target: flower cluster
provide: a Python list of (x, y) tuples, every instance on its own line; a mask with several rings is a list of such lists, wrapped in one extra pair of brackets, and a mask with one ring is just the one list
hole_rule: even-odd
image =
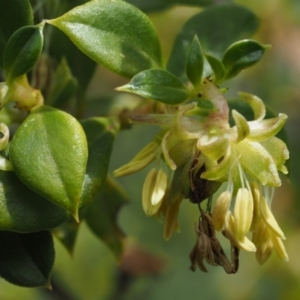
[[(264, 263), (274, 248), (281, 259), (289, 260), (282, 242), (285, 238), (271, 211), (271, 205), (275, 187), (281, 186), (281, 182), (278, 171), (287, 174), (287, 168), (283, 165), (289, 157), (289, 153), (285, 143), (276, 136), (285, 123), (287, 116), (282, 114), (270, 119), (265, 119), (266, 111), (264, 104), (258, 97), (244, 93), (239, 93), (240, 98), (249, 104), (254, 114), (254, 120), (249, 121), (235, 109), (230, 112), (235, 124), (230, 127), (229, 118), (230, 114), (227, 102), (221, 90), (208, 79), (203, 79), (198, 96), (211, 102), (211, 108), (205, 117), (201, 116), (196, 102), (185, 103), (162, 114), (153, 114), (132, 116), (131, 121), (139, 123), (148, 123), (161, 126), (162, 130), (141, 152), (128, 163), (114, 172), (114, 176), (123, 176), (140, 170), (156, 160), (158, 167), (152, 169), (147, 176), (144, 184), (142, 201), (144, 210), (147, 215), (153, 215), (162, 216), (165, 220), (164, 236), (167, 240), (178, 227), (177, 217), (182, 199), (189, 198), (193, 202), (198, 204), (207, 198), (211, 198), (222, 183), (227, 183), (227, 189), (221, 193), (215, 202), (211, 215), (214, 229), (221, 232), (228, 238), (234, 247), (248, 251), (256, 252), (256, 256), (259, 263)], [(166, 169), (161, 168), (161, 160), (165, 163)], [(248, 236), (248, 232), (252, 232), (252, 240)], [(214, 243), (214, 235), (209, 238)]]

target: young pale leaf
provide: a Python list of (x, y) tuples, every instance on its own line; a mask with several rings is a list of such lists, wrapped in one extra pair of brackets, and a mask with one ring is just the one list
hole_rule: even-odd
[(162, 61), (159, 41), (155, 30), (152, 24), (146, 15), (133, 6), (124, 1), (118, 0), (113, 1), (109, 0), (92, 0), (83, 5), (76, 7), (59, 18), (46, 21), (57, 27), (65, 33), (79, 49), (92, 59), (120, 75), (131, 77), (143, 70), (155, 67), (162, 67)]
[(38, 25), (36, 26), (26, 26), (19, 29), (11, 36), (7, 43), (5, 48), (3, 57), (4, 61), (4, 67), (6, 79), (7, 83), (10, 84), (18, 77), (27, 73), (31, 70), (38, 59), (42, 50), (43, 44), (43, 25)]
[(209, 7), (187, 21), (176, 38), (172, 52), (168, 64), (167, 69), (180, 78), (185, 78), (185, 59), (189, 50), (189, 42), (196, 33), (201, 43), (202, 48), (205, 53), (212, 54), (217, 57), (221, 57), (226, 48), (237, 40), (248, 37), (255, 32), (258, 26), (258, 19), (248, 8), (232, 3), (222, 4)]
[(112, 150), (114, 139), (118, 131), (119, 127), (115, 120), (106, 118), (92, 118), (90, 119), (82, 120), (81, 123), (85, 132), (88, 144), (88, 162), (81, 195), (81, 200), (80, 207), (84, 207), (93, 201), (97, 193), (104, 183), (106, 178), (110, 155)]
[(206, 54), (205, 57), (207, 60), (214, 74), (214, 82), (217, 83), (221, 81), (225, 75), (226, 71), (225, 72), (225, 68), (222, 62), (223, 61), (221, 61), (213, 56), (208, 54)]
[(62, 208), (54, 204), (31, 190), (21, 182), (14, 172), (0, 171), (0, 205), (1, 209), (0, 230), (6, 230), (27, 233), (31, 232), (51, 229), (59, 225), (71, 217), (63, 208)]
[(228, 79), (237, 75), (240, 71), (253, 65), (259, 61), (262, 57), (265, 51), (271, 47), (269, 46), (260, 44), (255, 41), (251, 40), (242, 40), (231, 45), (225, 52), (223, 56), (222, 61), (226, 69), (226, 74), (225, 78)]
[(10, 144), (9, 155), (15, 171), (17, 175), (28, 187), (69, 212), (78, 220), (78, 210), (80, 201), (80, 197), (86, 169), (88, 153), (86, 137), (84, 132), (78, 121), (70, 115), (62, 111), (46, 106), (40, 106), (31, 110), (30, 114), (17, 130)]
[(0, 68), (4, 69), (3, 68), (3, 54), (6, 43), (10, 37), (15, 31), (21, 27), (28, 25), (33, 25), (33, 15), (30, 2), (29, 0), (0, 0), (0, 8), (1, 6), (0, 13)]
[(77, 79), (73, 76), (69, 67), (66, 59), (62, 58), (59, 64), (53, 77), (53, 81), (50, 92), (47, 98), (47, 104), (55, 107), (59, 107), (66, 103), (71, 97), (75, 95), (78, 85)]
[(108, 178), (105, 184), (98, 194), (94, 202), (88, 207), (86, 211), (85, 220), (92, 231), (95, 235), (105, 243), (112, 251), (118, 259), (122, 255), (123, 247), (124, 234), (117, 224), (117, 216), (119, 211), (122, 206), (128, 202), (128, 198), (120, 186), (112, 179)]
[(203, 71), (204, 63), (204, 59), (199, 39), (198, 38), (196, 34), (189, 49), (189, 50), (186, 63), (186, 74), (191, 83), (193, 84), (195, 88), (199, 87), (201, 80)]
[(152, 69), (143, 71), (134, 76), (129, 83), (115, 90), (129, 92), (142, 96), (146, 98), (151, 99), (168, 104), (179, 104), (185, 101), (189, 96), (189, 91), (185, 86), (177, 77), (170, 73), (164, 70), (160, 69)]
[(10, 283), (24, 287), (51, 287), (50, 280), (50, 275), (54, 262), (55, 254), (53, 240), (51, 234), (47, 231), (42, 231), (28, 234), (24, 234), (7, 231), (0, 231), (0, 239), (1, 243), (0, 252), (0, 276), (2, 277)]

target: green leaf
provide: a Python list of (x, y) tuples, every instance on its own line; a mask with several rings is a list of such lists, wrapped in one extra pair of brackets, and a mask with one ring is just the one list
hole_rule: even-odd
[(216, 108), (212, 101), (208, 99), (201, 99), (197, 101), (197, 106), (202, 110), (211, 112), (209, 111), (216, 111)]
[(173, 5), (179, 4), (183, 5), (202, 6), (213, 4), (213, 0), (153, 0), (149, 1), (141, 0), (125, 0), (128, 2), (134, 5), (140, 9), (141, 10), (148, 13), (151, 12), (161, 11), (170, 7)]
[(6, 43), (10, 37), (15, 31), (21, 27), (28, 25), (33, 25), (33, 15), (30, 2), (29, 0), (0, 0), (0, 8), (1, 6), (0, 13), (0, 68), (4, 68), (3, 61), (3, 56), (4, 50)]
[(18, 176), (27, 186), (54, 203), (64, 208), (78, 220), (78, 210), (80, 201), (80, 197), (85, 174), (88, 154), (87, 143), (84, 131), (78, 121), (70, 115), (62, 111), (46, 106), (40, 106), (31, 110), (30, 114), (17, 130), (10, 144), (9, 155), (15, 171)]
[(262, 45), (253, 40), (242, 40), (231, 45), (225, 52), (223, 56), (222, 61), (226, 69), (226, 74), (225, 78), (228, 79), (233, 77), (237, 75), (240, 71), (253, 65), (259, 61), (262, 57), (265, 51), (270, 48), (270, 46)]
[(0, 241), (1, 245), (0, 250), (0, 276), (9, 282), (13, 284), (25, 287), (51, 287), (50, 282), (50, 275), (54, 262), (55, 254), (53, 242), (51, 234), (47, 231), (43, 231), (34, 233), (26, 234), (4, 231), (0, 231)]
[(79, 49), (92, 59), (120, 75), (131, 77), (143, 70), (155, 67), (161, 67), (162, 63), (160, 45), (156, 32), (152, 24), (146, 15), (133, 6), (123, 1), (119, 0), (112, 1), (108, 0), (94, 0), (73, 9), (57, 19), (49, 20), (47, 22), (57, 27), (65, 33)]
[(171, 56), (169, 60), (167, 69), (180, 78), (185, 78), (184, 72), (185, 70), (185, 61), (189, 48), (189, 44), (195, 34), (197, 34), (204, 52), (220, 58), (227, 47), (236, 41), (248, 37), (254, 33), (258, 27), (258, 19), (248, 8), (235, 4), (231, 3), (229, 4), (223, 4), (212, 6), (197, 14), (187, 21), (178, 35), (175, 41)]
[(71, 97), (75, 95), (78, 85), (77, 79), (73, 76), (69, 67), (66, 59), (62, 58), (59, 64), (53, 77), (53, 81), (49, 95), (47, 98), (47, 104), (56, 107), (60, 107), (68, 101)]
[(225, 67), (221, 61), (213, 56), (208, 54), (206, 54), (205, 57), (207, 60), (214, 74), (214, 82), (217, 83), (221, 81), (225, 75), (226, 71), (225, 72)]
[(105, 243), (112, 251), (118, 259), (122, 255), (123, 247), (124, 234), (119, 227), (117, 223), (117, 216), (119, 211), (122, 206), (128, 202), (128, 198), (123, 190), (112, 178), (108, 178), (105, 184), (98, 194), (95, 200), (87, 209), (85, 217), (85, 220), (92, 231), (95, 235)]
[(5, 48), (3, 57), (4, 61), (4, 67), (6, 79), (7, 83), (10, 84), (18, 77), (27, 73), (31, 70), (37, 61), (39, 57), (42, 50), (43, 44), (43, 25), (39, 25), (35, 26), (26, 26), (19, 29), (11, 36), (7, 43)]
[(52, 232), (55, 236), (63, 245), (70, 254), (73, 255), (73, 253), (77, 236), (80, 224), (75, 221), (75, 220), (72, 219), (65, 222), (59, 226), (52, 230)]
[(198, 39), (197, 35), (195, 35), (192, 43), (189, 50), (186, 63), (186, 74), (191, 83), (193, 84), (195, 88), (199, 87), (199, 86), (201, 82), (204, 64), (204, 59), (199, 39)]
[(91, 119), (82, 120), (81, 123), (85, 132), (88, 144), (88, 161), (81, 196), (81, 202), (80, 207), (84, 207), (93, 201), (97, 193), (104, 183), (106, 179), (110, 156), (113, 146), (115, 136), (118, 132), (119, 126), (114, 119), (102, 118), (89, 118)]
[(0, 171), (0, 205), (1, 209), (0, 216), (0, 230), (7, 230), (25, 233), (50, 229), (56, 227), (71, 217), (65, 210), (49, 201), (31, 190), (21, 182), (14, 172)]
[(186, 100), (189, 96), (189, 91), (185, 86), (177, 77), (170, 73), (164, 70), (160, 69), (152, 69), (143, 71), (134, 76), (129, 83), (115, 90), (129, 92), (142, 96), (146, 98), (151, 99), (168, 104), (179, 104)]

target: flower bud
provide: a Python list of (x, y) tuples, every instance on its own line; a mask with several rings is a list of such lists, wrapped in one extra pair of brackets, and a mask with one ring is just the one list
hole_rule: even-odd
[(217, 199), (212, 212), (212, 217), (214, 226), (217, 231), (220, 231), (223, 227), (225, 220), (226, 214), (229, 209), (230, 204), (231, 200), (231, 193), (227, 191), (226, 191), (222, 193), (221, 193), (219, 197)]
[(143, 209), (147, 215), (152, 215), (156, 213), (159, 209), (162, 203), (162, 200), (165, 194), (166, 189), (167, 185), (167, 177), (163, 170), (162, 172), (162, 170), (157, 171), (154, 167), (148, 174), (143, 185), (142, 200)]
[(259, 247), (257, 247), (256, 256), (256, 258), (259, 264), (261, 265), (265, 263), (267, 261), (271, 254), (273, 250), (273, 245), (270, 239), (271, 238), (268, 238), (264, 240), (262, 244), (259, 245)]
[(238, 191), (235, 202), (233, 216), (234, 214), (234, 230), (237, 237), (242, 239), (248, 232), (250, 228), (252, 222), (253, 212), (253, 200), (251, 192), (248, 189), (244, 188), (240, 188)]

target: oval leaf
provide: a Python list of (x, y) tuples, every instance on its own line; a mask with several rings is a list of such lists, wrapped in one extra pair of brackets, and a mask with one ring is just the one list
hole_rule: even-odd
[(205, 57), (207, 60), (214, 74), (214, 82), (217, 83), (221, 81), (224, 77), (226, 72), (223, 63), (218, 59), (211, 55), (207, 54), (206, 53)]
[(226, 48), (237, 40), (248, 37), (254, 33), (258, 27), (258, 19), (248, 8), (235, 4), (232, 3), (228, 4), (222, 4), (210, 7), (194, 16), (186, 22), (181, 31), (176, 38), (167, 69), (180, 78), (184, 79), (185, 65), (185, 61), (189, 48), (189, 44), (195, 34), (197, 34), (204, 52), (213, 55), (217, 57), (221, 57)]
[(203, 71), (204, 63), (204, 59), (199, 39), (198, 38), (196, 34), (195, 36), (189, 50), (186, 63), (186, 74), (191, 83), (193, 84), (195, 88), (199, 87), (201, 80)]
[(85, 132), (88, 144), (88, 162), (81, 195), (81, 202), (80, 207), (84, 207), (93, 201), (96, 195), (106, 179), (110, 156), (113, 146), (114, 139), (119, 127), (115, 120), (104, 118), (90, 118), (92, 119), (82, 120), (81, 123)]
[(0, 230), (6, 230), (26, 233), (54, 228), (70, 218), (70, 215), (62, 208), (54, 204), (31, 190), (21, 182), (14, 172), (10, 172), (0, 171), (0, 203), (1, 211), (0, 216)]
[(94, 234), (104, 242), (110, 248), (118, 259), (122, 254), (123, 248), (124, 234), (117, 224), (117, 216), (119, 211), (122, 206), (128, 202), (128, 198), (123, 190), (112, 178), (108, 178), (105, 184), (98, 194), (94, 202), (88, 207), (86, 211), (85, 220), (90, 228)]
[(48, 231), (44, 231), (27, 234), (23, 234), (6, 231), (0, 231), (0, 241), (1, 245), (0, 250), (0, 276), (2, 277), (10, 283), (24, 287), (51, 287), (50, 282), (50, 275), (54, 262), (55, 254), (53, 240), (51, 235)]
[(70, 69), (66, 59), (62, 58), (55, 72), (49, 94), (47, 98), (47, 104), (56, 107), (60, 107), (68, 101), (72, 97), (75, 95), (78, 85), (77, 79), (73, 76)]
[(222, 61), (226, 69), (226, 79), (232, 78), (237, 75), (240, 71), (253, 65), (259, 61), (262, 57), (265, 51), (270, 48), (270, 46), (262, 45), (252, 40), (242, 40), (231, 45), (225, 52), (223, 56)]
[(37, 26), (26, 26), (19, 29), (12, 35), (8, 41), (4, 50), (4, 67), (6, 78), (8, 84), (12, 83), (16, 78), (27, 73), (31, 70), (38, 59), (42, 50), (43, 44), (43, 32), (42, 34), (43, 25), (39, 25)]
[(121, 0), (94, 0), (73, 9), (57, 19), (49, 20), (47, 22), (57, 27), (65, 33), (79, 49), (92, 59), (120, 75), (131, 77), (143, 70), (155, 67), (160, 67), (162, 63), (160, 45), (156, 32), (152, 24), (146, 15), (133, 6)]
[(88, 152), (85, 134), (81, 126), (75, 118), (65, 112), (46, 106), (40, 106), (32, 110), (31, 113), (18, 129), (11, 142), (9, 151), (9, 155), (15, 171), (22, 182), (35, 191), (49, 200), (65, 209), (69, 212), (78, 220), (78, 211), (82, 186), (86, 169)]
[(1, 6), (0, 13), (0, 68), (4, 69), (3, 68), (3, 54), (6, 43), (10, 37), (15, 31), (21, 27), (28, 25), (33, 25), (33, 13), (31, 7), (30, 0), (0, 0), (0, 8)]
[(130, 92), (144, 97), (149, 99), (153, 99), (167, 104), (179, 104), (186, 100), (189, 96), (189, 91), (185, 86), (177, 77), (170, 73), (161, 69), (152, 69), (141, 72), (132, 78), (132, 80), (128, 84), (118, 88), (115, 90)]

